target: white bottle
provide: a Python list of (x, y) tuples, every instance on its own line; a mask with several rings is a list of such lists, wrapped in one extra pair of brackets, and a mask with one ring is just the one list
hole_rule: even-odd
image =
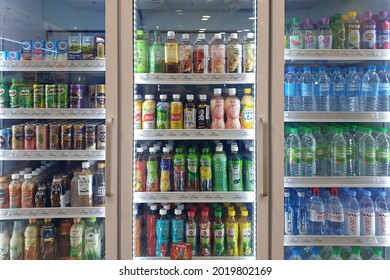
[(3, 221), (1, 224), (0, 222), (0, 260), (8, 260), (9, 258), (9, 246), (10, 240), (7, 228), (6, 229), (6, 225)]
[(241, 124), (239, 119), (240, 111), (240, 105), (241, 107), (240, 101), (236, 95), (236, 89), (234, 88), (229, 88), (228, 91), (229, 94), (225, 101), (226, 124), (226, 129), (241, 129)]
[(11, 239), (10, 240), (10, 260), (22, 260), (23, 258), (23, 245), (24, 241), (22, 221), (20, 220), (15, 220)]

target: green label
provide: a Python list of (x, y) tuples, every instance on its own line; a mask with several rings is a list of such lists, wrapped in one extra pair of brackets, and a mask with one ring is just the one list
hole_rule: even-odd
[(325, 150), (324, 146), (317, 146), (316, 153), (316, 159), (317, 161), (324, 160), (325, 158)]
[(375, 163), (376, 159), (375, 155), (375, 151), (373, 150), (367, 150), (365, 151), (365, 155), (364, 159), (365, 163), (371, 164)]
[(350, 145), (348, 148), (347, 146), (346, 155), (346, 159), (348, 160), (352, 160), (354, 157), (353, 153), (353, 149)]
[(227, 183), (227, 165), (226, 160), (222, 159), (218, 156), (219, 157), (214, 157), (213, 166), (213, 183), (214, 191), (226, 191), (228, 190)]
[(147, 191), (159, 191), (158, 176), (158, 162), (156, 161), (147, 161), (147, 176), (146, 187)]
[(245, 177), (245, 191), (254, 191), (255, 178), (254, 161), (252, 160), (246, 160), (244, 161)]
[(156, 114), (156, 129), (169, 129), (169, 103), (167, 102), (159, 102), (157, 103)]
[(346, 160), (347, 154), (345, 149), (336, 149), (336, 163), (343, 164), (347, 163), (346, 162)]
[(198, 170), (198, 162), (197, 158), (187, 158), (187, 168), (188, 172), (187, 177), (189, 179), (195, 179), (197, 178)]
[(136, 73), (147, 73), (149, 69), (148, 68), (148, 45), (146, 40), (136, 40), (135, 45), (134, 64)]
[(314, 150), (313, 150), (309, 148), (304, 148), (306, 149), (303, 149), (302, 157), (302, 161), (303, 163), (307, 163), (309, 164), (314, 162), (315, 158), (315, 154)]
[(224, 246), (225, 236), (225, 228), (223, 223), (219, 224), (214, 224), (213, 227), (214, 236), (213, 249), (213, 255), (216, 256), (224, 256), (225, 250)]
[(388, 163), (390, 160), (390, 151), (384, 148), (378, 148), (377, 153), (377, 161), (380, 163)]
[(292, 149), (291, 152), (291, 163), (301, 163), (301, 149)]
[(229, 166), (229, 191), (243, 191), (243, 186), (242, 167), (242, 160), (232, 160), (228, 162)]
[(238, 256), (238, 224), (236, 223), (228, 223), (227, 221), (226, 226), (226, 255), (229, 256)]

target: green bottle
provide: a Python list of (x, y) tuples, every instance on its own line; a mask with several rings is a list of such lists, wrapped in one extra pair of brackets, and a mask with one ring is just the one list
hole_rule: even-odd
[(225, 245), (225, 226), (222, 220), (222, 212), (220, 208), (215, 210), (214, 214), (215, 218), (213, 224), (213, 255), (216, 256), (224, 256), (225, 252), (224, 243)]
[(243, 180), (242, 171), (243, 165), (241, 157), (238, 154), (238, 146), (232, 144), (231, 149), (231, 154), (230, 158), (228, 162), (229, 184), (229, 191), (243, 191)]
[(194, 148), (190, 148), (189, 150), (189, 154), (187, 158), (187, 162), (186, 181), (186, 191), (199, 191), (199, 161), (198, 157), (196, 153), (196, 149)]
[(164, 47), (162, 43), (162, 40), (160, 31), (154, 31), (154, 35), (155, 39), (149, 50), (149, 59), (150, 57), (149, 64), (149, 73), (163, 73), (164, 67)]
[(186, 169), (186, 161), (185, 156), (183, 153), (183, 149), (181, 148), (176, 148), (176, 152), (173, 158), (174, 172), (174, 191), (184, 191), (185, 189)]
[(202, 148), (202, 153), (200, 157), (200, 187), (201, 191), (211, 191), (213, 190), (212, 181), (212, 158), (209, 152), (211, 150), (207, 147), (203, 147), (205, 148)]
[(212, 170), (213, 178), (213, 190), (216, 191), (226, 191), (228, 190), (227, 181), (227, 158), (223, 151), (223, 146), (221, 145), (217, 145), (216, 148), (216, 152), (213, 157), (212, 161), (213, 165), (213, 172)]
[(12, 83), (9, 89), (9, 96), (10, 104), (10, 108), (19, 108), (19, 104), (20, 86), (19, 81), (15, 79), (12, 79)]
[(146, 36), (143, 30), (137, 30), (136, 33), (135, 45), (134, 62), (135, 73), (148, 73), (149, 68), (148, 67), (148, 61), (149, 49), (148, 42), (146, 38)]
[(9, 89), (7, 84), (2, 80), (0, 80), (0, 108), (8, 108), (9, 106)]
[(244, 160), (245, 179), (245, 183), (244, 190), (247, 191), (254, 191), (255, 180), (255, 176), (254, 153), (254, 147), (249, 147), (248, 149), (249, 151), (246, 158)]
[(88, 222), (85, 229), (84, 242), (84, 247), (85, 259), (88, 260), (100, 260), (101, 258), (101, 239), (99, 226), (96, 222), (96, 217), (92, 217), (88, 219)]

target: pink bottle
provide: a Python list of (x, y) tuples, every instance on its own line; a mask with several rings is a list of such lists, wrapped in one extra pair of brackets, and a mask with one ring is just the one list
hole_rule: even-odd
[(214, 95), (211, 100), (210, 103), (210, 107), (212, 119), (211, 124), (211, 129), (225, 129), (225, 123), (224, 119), (225, 109), (225, 103), (224, 99), (221, 95), (222, 92), (220, 88), (215, 88), (214, 91)]
[(225, 101), (226, 124), (225, 128), (228, 129), (241, 129), (241, 124), (239, 119), (240, 111), (240, 106), (241, 106), (239, 98), (236, 95), (236, 89), (234, 88), (229, 88), (228, 90), (228, 94), (229, 94)]

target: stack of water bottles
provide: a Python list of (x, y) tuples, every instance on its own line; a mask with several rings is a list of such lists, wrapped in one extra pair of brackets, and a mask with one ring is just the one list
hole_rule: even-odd
[(284, 163), (284, 175), (288, 177), (299, 176), (390, 176), (390, 139), (387, 128), (375, 126), (351, 124), (346, 123), (338, 124), (327, 124), (323, 125), (317, 124), (304, 123), (302, 124), (285, 125)]
[(285, 247), (285, 259), (288, 260), (383, 260), (383, 254), (384, 248), (380, 247), (374, 247), (364, 246), (360, 247), (356, 246), (353, 247), (349, 246), (330, 246), (316, 247), (309, 246), (305, 247)]
[(375, 66), (371, 65), (365, 70), (361, 67), (357, 67), (353, 66), (346, 68), (337, 67), (329, 68), (322, 66), (316, 67), (304, 66), (303, 68), (291, 66), (287, 66), (284, 83), (284, 111), (342, 111), (346, 112), (369, 111), (390, 111), (390, 77), (387, 66)]

